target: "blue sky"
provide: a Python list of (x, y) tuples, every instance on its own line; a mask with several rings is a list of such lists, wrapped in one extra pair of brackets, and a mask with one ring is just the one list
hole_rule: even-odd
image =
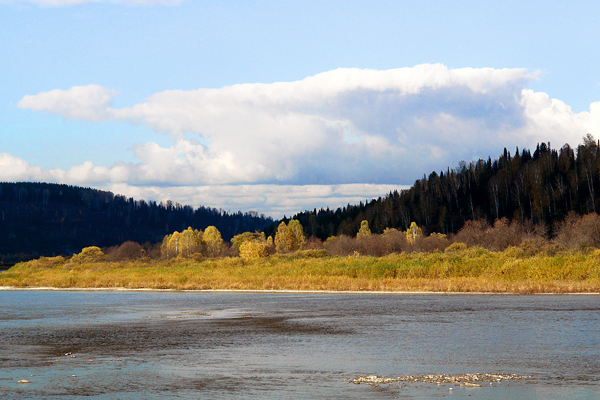
[(382, 195), (395, 188), (407, 187), (424, 174), (456, 166), (459, 161), (498, 156), (504, 148), (533, 147), (540, 141), (550, 141), (553, 147), (578, 144), (585, 133), (600, 134), (600, 2), (584, 1), (571, 3), (555, 1), (501, 2), (459, 1), (174, 1), (0, 0), (0, 181), (49, 181), (102, 188), (134, 197), (246, 211), (255, 210), (275, 217), (321, 206), (335, 207)]

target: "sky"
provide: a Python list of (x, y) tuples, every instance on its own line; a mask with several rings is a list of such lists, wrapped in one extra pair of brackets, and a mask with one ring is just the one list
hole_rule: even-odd
[(140, 199), (213, 207), (231, 211), (254, 211), (277, 218), (309, 209), (354, 204), (408, 187), (424, 175), (456, 167), (460, 162), (499, 157), (505, 147), (514, 154), (515, 147), (534, 149), (537, 143), (550, 142), (553, 148), (579, 145), (587, 132), (600, 139), (600, 2), (592, 1), (347, 1), (45, 0), (0, 0), (0, 181), (54, 182), (102, 189)]

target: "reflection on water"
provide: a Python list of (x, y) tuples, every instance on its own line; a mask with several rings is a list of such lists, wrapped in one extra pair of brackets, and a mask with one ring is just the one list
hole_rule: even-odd
[[(0, 291), (0, 397), (12, 399), (96, 397), (106, 399), (190, 398), (217, 399), (267, 398), (356, 398), (466, 398), (470, 396), (485, 399), (600, 398), (600, 296), (415, 295), (115, 292), (56, 292)], [(353, 384), (352, 380), (359, 376), (376, 375), (389, 378), (446, 374), (453, 376), (470, 373), (515, 374), (532, 378), (468, 387), (456, 383), (400, 380), (375, 385)], [(26, 384), (17, 383), (21, 378), (32, 381)]]

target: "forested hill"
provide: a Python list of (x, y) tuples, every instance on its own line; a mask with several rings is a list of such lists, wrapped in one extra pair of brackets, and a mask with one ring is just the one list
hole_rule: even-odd
[(117, 245), (129, 240), (141, 243), (147, 242), (154, 243), (161, 242), (164, 236), (176, 230), (183, 230), (189, 226), (202, 230), (211, 225), (216, 226), (226, 241), (239, 232), (262, 230), (273, 223), (273, 219), (251, 213), (229, 213), (206, 207), (194, 208), (177, 204), (140, 201), (100, 190), (48, 183), (1, 183), (0, 185), (0, 261), (12, 262), (18, 259), (28, 259), (44, 255), (63, 255), (78, 252), (84, 247), (95, 245), (101, 247)]
[(407, 229), (411, 222), (415, 222), (427, 232), (449, 233), (458, 231), (467, 220), (487, 219), (490, 223), (502, 217), (521, 221), (530, 220), (535, 223), (545, 222), (548, 227), (572, 210), (580, 214), (600, 211), (598, 195), (600, 188), (600, 158), (599, 143), (589, 133), (575, 150), (566, 144), (558, 150), (550, 148), (550, 143), (540, 143), (533, 153), (529, 150), (515, 151), (514, 156), (506, 149), (498, 159), (481, 160), (468, 164), (462, 161), (457, 168), (438, 173), (434, 172), (416, 181), (413, 187), (407, 190), (393, 192), (382, 198), (335, 210), (324, 209), (303, 212), (291, 217), (300, 221), (308, 235), (325, 239), (330, 236), (343, 234), (354, 236), (358, 232), (362, 220), (367, 220), (373, 233), (382, 233), (385, 228)]

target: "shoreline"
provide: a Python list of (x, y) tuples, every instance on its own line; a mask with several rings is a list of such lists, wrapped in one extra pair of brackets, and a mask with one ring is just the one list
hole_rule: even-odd
[(593, 293), (587, 292), (555, 293), (551, 292), (527, 293), (495, 292), (460, 292), (454, 291), (450, 292), (440, 291), (350, 291), (322, 290), (264, 289), (164, 289), (142, 288), (123, 288), (119, 287), (105, 288), (84, 287), (78, 288), (40, 287), (28, 287), (24, 288), (7, 286), (0, 286), (0, 291), (78, 291), (101, 292), (173, 292), (196, 293), (263, 293), (300, 294), (357, 294), (380, 295), (489, 295), (504, 295), (527, 296), (550, 295), (557, 296), (561, 295), (594, 296), (600, 296), (600, 292)]

